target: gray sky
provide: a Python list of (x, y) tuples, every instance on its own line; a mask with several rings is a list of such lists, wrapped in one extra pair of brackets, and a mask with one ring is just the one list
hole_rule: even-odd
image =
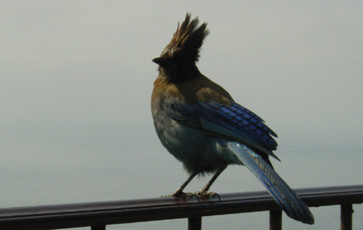
[(179, 4), (169, 1), (142, 2), (128, 1), (3, 1), (1, 6), (0, 83), (1, 122), (5, 125), (0, 132), (11, 133), (14, 126), (51, 124), (63, 127), (66, 122), (137, 124), (140, 129), (150, 129), (149, 99), (153, 81), (157, 74), (155, 65), (150, 60), (161, 52), (175, 30), (178, 21), (183, 20), (187, 11), (207, 22), (211, 32), (202, 50), (199, 66), (202, 72), (231, 92), (236, 101), (261, 115), (280, 135), (283, 140), (320, 144), (344, 144), (362, 147), (359, 135), (363, 129), (360, 119), (363, 114), (362, 90), (363, 32), (363, 7), (360, 1), (341, 2), (337, 1), (276, 2), (236, 1), (223, 2), (183, 1)]
[[(284, 159), (293, 151), (298, 154), (309, 154), (316, 162), (321, 151), (338, 154), (361, 153), (363, 149), (361, 138), (363, 110), (362, 90), (363, 80), (363, 1), (183, 1), (178, 3), (171, 1), (3, 1), (0, 8), (0, 140), (2, 163), (26, 165), (30, 162), (36, 164), (55, 165), (66, 157), (73, 157), (67, 163), (76, 167), (85, 157), (78, 152), (91, 149), (95, 152), (113, 151), (118, 152), (136, 151), (166, 152), (160, 144), (153, 129), (149, 103), (153, 82), (157, 75), (157, 66), (150, 60), (159, 55), (172, 36), (178, 22), (184, 19), (186, 12), (190, 12), (202, 22), (207, 21), (210, 32), (202, 49), (199, 67), (203, 73), (229, 91), (236, 101), (260, 115), (279, 135), (279, 148), (277, 155)], [(106, 153), (105, 158), (109, 157), (108, 164), (116, 164)]]

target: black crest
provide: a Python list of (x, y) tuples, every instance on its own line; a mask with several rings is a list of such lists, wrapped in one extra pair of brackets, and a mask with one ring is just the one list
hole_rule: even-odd
[(206, 28), (207, 24), (204, 23), (198, 27), (198, 18), (191, 19), (191, 15), (188, 13), (185, 18), (181, 25), (179, 23), (176, 31), (173, 36), (170, 42), (165, 48), (160, 57), (171, 57), (177, 55), (181, 57), (186, 58), (194, 63), (198, 60), (200, 47), (202, 46), (204, 38), (208, 35), (209, 32)]

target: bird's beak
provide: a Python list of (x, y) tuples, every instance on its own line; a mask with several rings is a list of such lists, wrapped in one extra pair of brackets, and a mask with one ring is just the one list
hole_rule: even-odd
[(162, 57), (159, 57), (152, 59), (153, 62), (159, 65), (164, 65), (166, 62), (166, 58)]

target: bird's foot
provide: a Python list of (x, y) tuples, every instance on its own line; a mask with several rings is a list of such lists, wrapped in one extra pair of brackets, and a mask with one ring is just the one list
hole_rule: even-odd
[(198, 196), (196, 195), (198, 194), (188, 192), (188, 193), (181, 191), (183, 190), (177, 189), (175, 192), (169, 195), (163, 196), (164, 197), (176, 197), (191, 198), (197, 198), (199, 200)]
[(194, 193), (187, 192), (189, 193), (182, 192), (178, 192), (180, 193), (173, 193), (169, 195), (161, 196), (164, 197), (181, 197), (188, 198), (192, 198), (198, 196)]
[(218, 193), (214, 192), (210, 192), (206, 190), (203, 190), (203, 189), (195, 193), (197, 195), (201, 197), (202, 198), (218, 198), (220, 201), (220, 195)]

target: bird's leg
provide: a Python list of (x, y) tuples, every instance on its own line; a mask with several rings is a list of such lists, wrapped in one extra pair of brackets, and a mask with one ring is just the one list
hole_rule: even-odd
[(218, 169), (208, 183), (198, 192), (197, 193), (198, 195), (205, 196), (218, 196), (219, 198), (219, 195), (213, 192), (210, 192), (209, 194), (208, 190), (209, 190), (211, 186), (222, 172), (224, 171), (227, 166), (223, 166), (225, 167)]
[(196, 170), (194, 171), (193, 171), (186, 181), (172, 194), (168, 196), (171, 196), (169, 197), (174, 196), (194, 196), (194, 194), (189, 193), (185, 193), (183, 192), (184, 188), (190, 183), (190, 181), (200, 172)]

